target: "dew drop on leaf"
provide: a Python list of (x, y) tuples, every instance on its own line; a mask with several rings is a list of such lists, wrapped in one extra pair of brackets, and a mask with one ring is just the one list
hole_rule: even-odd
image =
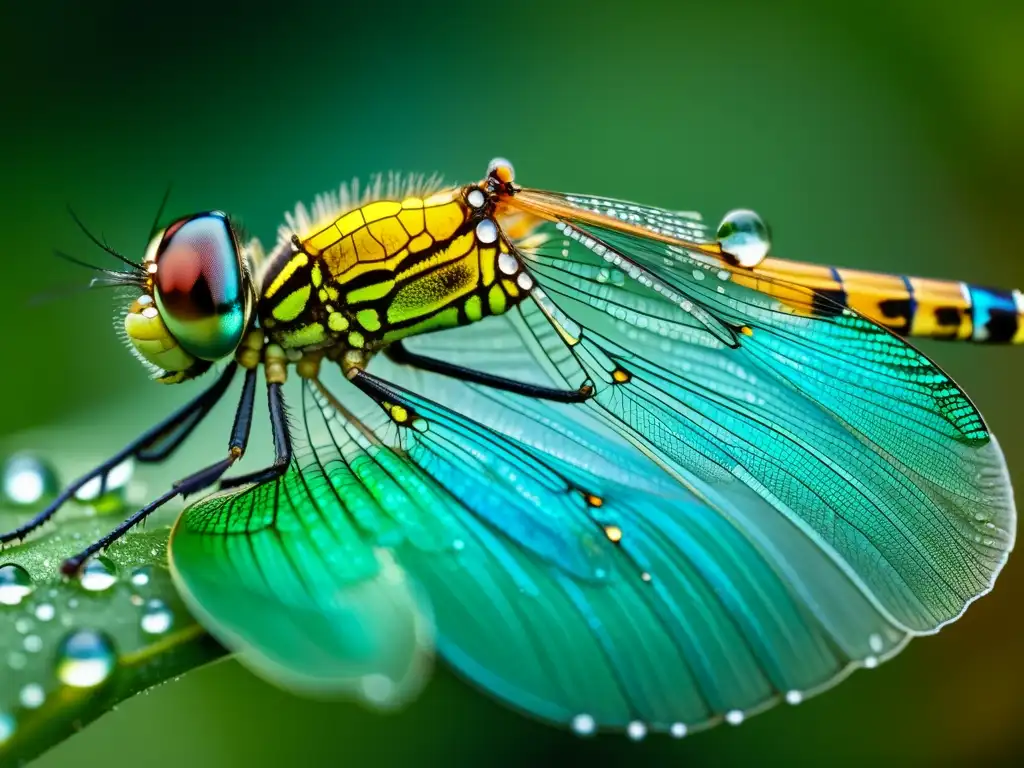
[(152, 572), (152, 568), (148, 566), (143, 566), (132, 572), (130, 579), (133, 586), (140, 587), (148, 585), (150, 581)]
[(17, 564), (6, 564), (0, 567), (0, 604), (7, 605), (17, 605), (34, 590), (34, 585), (30, 576), (26, 570)]
[(111, 469), (106, 478), (105, 488), (101, 478), (94, 478), (81, 487), (75, 495), (77, 501), (89, 504), (98, 512), (102, 514), (112, 513), (123, 510), (127, 502), (127, 493), (134, 471), (134, 461), (130, 457)]
[(60, 486), (55, 470), (47, 462), (30, 453), (21, 453), (8, 458), (0, 471), (0, 496), (5, 501), (16, 506), (32, 506), (51, 498), (56, 494)]
[(56, 673), (59, 680), (69, 686), (81, 688), (90, 688), (101, 684), (109, 678), (116, 665), (116, 657), (112, 643), (106, 635), (92, 630), (76, 630), (65, 637), (61, 642), (56, 655)]
[(80, 578), (80, 583), (83, 588), (92, 592), (100, 592), (108, 589), (117, 582), (116, 567), (109, 559), (102, 557), (95, 557), (88, 561), (82, 571)]
[(173, 614), (161, 600), (157, 599), (152, 599), (146, 603), (146, 607), (141, 620), (141, 627), (144, 632), (148, 634), (162, 634), (169, 630), (173, 624)]
[(19, 695), (19, 702), (26, 708), (31, 709), (35, 709), (41, 706), (45, 700), (45, 693), (42, 687), (36, 683), (29, 683), (22, 688)]

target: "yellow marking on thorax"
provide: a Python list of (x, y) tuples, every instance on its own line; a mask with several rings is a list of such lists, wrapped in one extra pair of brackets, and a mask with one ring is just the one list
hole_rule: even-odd
[(324, 343), (328, 338), (324, 326), (320, 323), (312, 323), (280, 334), (281, 345), (286, 348), (302, 348)]
[(424, 316), (437, 311), (474, 289), (479, 281), (478, 261), (466, 258), (454, 261), (416, 280), (409, 282), (397, 291), (388, 308), (388, 322), (399, 322), (415, 317)]
[(272, 310), (272, 314), (274, 318), (281, 322), (289, 322), (296, 319), (306, 308), (311, 292), (312, 286), (308, 284), (294, 291), (274, 306)]
[(276, 294), (285, 283), (295, 272), (298, 269), (306, 266), (309, 262), (308, 256), (304, 253), (300, 252), (291, 258), (284, 266), (264, 293), (264, 298), (270, 299)]
[(407, 248), (411, 253), (430, 247), (434, 242), (448, 240), (466, 220), (467, 212), (458, 189), (450, 189), (432, 196), (426, 200), (410, 198), (400, 202), (387, 200), (372, 202), (341, 216), (334, 222), (303, 241), (303, 248), (321, 259), (334, 278), (339, 278), (357, 265), (365, 265), (357, 274), (367, 269), (393, 269), (399, 255), (404, 257)]
[(398, 275), (397, 279), (404, 280), (440, 264), (457, 260), (467, 256), (475, 242), (475, 236), (473, 232), (468, 232), (451, 242), (447, 248), (439, 251), (428, 259), (417, 262)]

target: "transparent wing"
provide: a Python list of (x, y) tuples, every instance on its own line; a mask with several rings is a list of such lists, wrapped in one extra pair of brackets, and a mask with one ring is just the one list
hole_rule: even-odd
[[(401, 637), (425, 637), (416, 627), (433, 626), (439, 652), (466, 676), (515, 707), (555, 722), (623, 728), (635, 722), (677, 734), (752, 713), (784, 698), (794, 702), (829, 685), (858, 663), (869, 667), (898, 650), (911, 633), (931, 631), (989, 588), (1011, 545), (1016, 521), (1001, 453), (975, 410), (950, 379), (911, 347), (853, 313), (809, 318), (807, 310), (825, 297), (775, 283), (771, 297), (685, 249), (650, 238), (567, 218), (536, 233), (520, 253), (539, 288), (516, 312), (468, 327), (408, 340), (416, 352), (534, 383), (575, 387), (590, 378), (597, 395), (585, 406), (534, 401), (374, 360), (370, 370), (390, 383), (389, 403), (406, 408), (419, 428), (400, 426), (338, 374), (324, 386), (292, 382), (308, 442), (288, 477), (276, 484), (199, 502), (181, 520), (172, 541), (172, 557), (183, 591), (211, 630), (263, 674), (286, 686), (340, 668), (345, 690), (391, 689), (425, 644), (393, 641), (369, 600), (352, 600), (362, 587), (401, 586), (381, 597)], [(274, 622), (303, 627), (311, 604), (330, 618), (324, 634), (269, 632)], [(335, 614), (356, 616), (366, 642), (352, 648)], [(677, 214), (654, 212), (669, 229)]]
[(526, 191), (521, 199), (525, 210), (552, 216), (520, 254), (537, 284), (531, 311), (544, 317), (530, 324), (538, 349), (549, 358), (555, 375), (568, 382), (588, 376), (599, 384), (594, 410), (688, 485), (709, 484), (731, 497), (739, 487), (756, 494), (837, 559), (896, 623), (913, 632), (928, 632), (957, 617), (969, 602), (989, 589), (1011, 549), (1016, 526), (1012, 494), (1001, 451), (969, 399), (945, 373), (903, 340), (851, 310), (833, 304), (834, 313), (819, 310), (831, 300), (814, 291), (729, 267), (696, 249), (671, 244), (685, 235), (686, 215), (611, 201)]
[[(279, 483), (197, 503), (184, 516), (170, 545), (178, 579), (214, 634), (243, 653), (287, 658), (290, 672), (254, 663), (257, 671), (284, 685), (319, 674), (320, 664), (337, 664), (348, 649), (326, 635), (267, 634), (265, 625), (291, 622), (297, 608), (292, 583), (303, 581), (301, 604), (334, 604), (337, 586), (379, 583), (379, 553), (386, 552), (391, 582), (415, 585), (433, 619), (439, 652), (464, 675), (515, 707), (556, 723), (624, 728), (635, 721), (656, 730), (691, 730), (751, 713), (787, 696), (794, 701), (834, 682), (857, 662), (872, 664), (902, 647), (906, 634), (892, 625), (833, 561), (753, 492), (732, 500), (708, 490), (721, 509), (685, 488), (606, 425), (569, 406), (538, 402), (379, 362), (373, 371), (395, 384), (389, 400), (407, 409), (416, 428), (397, 426), (339, 375), (322, 390), (312, 384), (301, 385), (303, 427), (310, 443), (288, 477)], [(465, 355), (496, 337), (513, 354), (520, 337), (510, 321), (498, 319), (463, 336)], [(265, 585), (256, 604), (233, 606), (255, 584)], [(307, 570), (332, 572), (310, 589)], [(393, 675), (363, 664), (359, 676)], [(265, 538), (276, 543), (269, 551), (254, 542)], [(281, 586), (275, 584), (274, 569), (283, 569)], [(279, 549), (295, 553), (282, 562)]]

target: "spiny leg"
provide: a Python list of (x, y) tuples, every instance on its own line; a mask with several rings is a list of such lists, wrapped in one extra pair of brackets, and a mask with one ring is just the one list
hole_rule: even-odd
[(586, 401), (593, 396), (594, 386), (588, 381), (575, 390), (566, 390), (541, 386), (520, 382), (440, 360), (409, 351), (400, 340), (386, 348), (385, 354), (394, 362), (468, 382), (481, 384), (493, 388), (535, 398), (569, 403)]
[(88, 558), (106, 548), (123, 536), (132, 528), (177, 495), (185, 497), (213, 485), (244, 453), (250, 434), (255, 396), (256, 370), (248, 369), (246, 375), (230, 438), (227, 457), (190, 475), (174, 484), (170, 489), (135, 513), (108, 534), (62, 564), (61, 569), (65, 575), (75, 575)]
[(259, 484), (280, 477), (287, 469), (292, 459), (292, 444), (281, 389), (282, 384), (275, 382), (268, 382), (268, 401), (275, 451), (275, 458), (273, 464), (266, 468), (242, 475), (221, 480), (219, 487), (225, 489), (253, 483)]
[(237, 370), (237, 365), (232, 363), (222, 373), (217, 381), (194, 399), (163, 421), (151, 428), (116, 454), (70, 484), (43, 510), (30, 520), (12, 531), (0, 535), (0, 545), (23, 539), (46, 522), (85, 485), (97, 477), (101, 478), (100, 494), (105, 492), (107, 478), (111, 470), (130, 457), (144, 463), (154, 463), (162, 461), (177, 449), (219, 401), (230, 384)]

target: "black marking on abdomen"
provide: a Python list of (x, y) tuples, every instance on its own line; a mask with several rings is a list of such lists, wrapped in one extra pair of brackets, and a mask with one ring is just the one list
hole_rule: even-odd
[(956, 307), (936, 307), (934, 311), (937, 325), (941, 328), (950, 328), (959, 329), (962, 322), (962, 310)]
[(887, 320), (895, 321), (899, 320), (903, 321), (902, 325), (895, 322), (885, 324), (896, 330), (907, 334), (911, 331), (913, 315), (913, 301), (909, 298), (905, 299), (886, 299), (879, 302), (879, 309), (883, 317)]

